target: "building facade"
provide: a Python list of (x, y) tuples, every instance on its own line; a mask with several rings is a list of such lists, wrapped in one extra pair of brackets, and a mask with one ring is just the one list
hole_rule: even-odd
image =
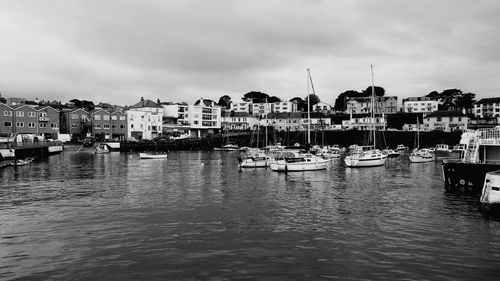
[(1, 103), (0, 106), (0, 132), (5, 133), (28, 134), (44, 138), (45, 139), (55, 139), (59, 133), (60, 124), (59, 117), (59, 111), (49, 106), (43, 107), (37, 107), (29, 105), (19, 105), (11, 106)]
[(141, 97), (141, 101), (133, 105), (126, 111), (127, 119), (127, 136), (128, 138), (132, 137), (139, 140), (145, 139), (147, 140), (151, 140), (162, 135), (162, 131), (163, 113), (164, 109), (162, 106), (150, 100), (145, 100)]
[(60, 120), (61, 124), (61, 133), (69, 134), (75, 139), (80, 140), (87, 136), (90, 136), (92, 133), (92, 123), (91, 114), (87, 111), (81, 108), (70, 108), (68, 109), (63, 109)]
[[(397, 97), (393, 96), (385, 96), (379, 97), (375, 97), (374, 110), (374, 114), (393, 114), (397, 113)], [(346, 113), (359, 114), (370, 113), (372, 105), (371, 97), (358, 97), (356, 98), (349, 98), (346, 102), (347, 108)]]
[(460, 111), (438, 111), (429, 114), (423, 118), (423, 123), (425, 123), (420, 125), (420, 130), (429, 131), (437, 130), (442, 131), (448, 132), (453, 131), (464, 131), (468, 129), (469, 118), (465, 114)]
[(439, 101), (433, 99), (429, 97), (413, 97), (407, 98), (403, 100), (403, 111), (406, 113), (429, 113), (438, 111)]
[(474, 110), (473, 112), (475, 117), (483, 118), (496, 117), (500, 117), (500, 98), (483, 98), (475, 103), (474, 106)]

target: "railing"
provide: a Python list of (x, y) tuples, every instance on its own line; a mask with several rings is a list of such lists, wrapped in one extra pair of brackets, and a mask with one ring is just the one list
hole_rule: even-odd
[(478, 136), (482, 139), (500, 139), (500, 130), (497, 130), (488, 129), (484, 130), (480, 130), (480, 136)]
[(42, 122), (47, 122), (51, 119), (48, 117), (39, 117), (39, 121)]

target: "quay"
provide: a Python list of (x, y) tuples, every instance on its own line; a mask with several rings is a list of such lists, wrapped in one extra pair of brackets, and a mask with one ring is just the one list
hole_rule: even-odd
[(33, 157), (38, 159), (47, 157), (50, 155), (62, 152), (64, 148), (62, 143), (57, 141), (49, 142), (41, 141), (43, 142), (20, 142), (0, 143), (0, 161), (6, 160), (17, 159), (21, 159), (29, 157)]

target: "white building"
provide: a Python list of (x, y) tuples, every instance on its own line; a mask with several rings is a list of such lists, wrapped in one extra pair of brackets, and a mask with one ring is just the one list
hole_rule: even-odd
[(438, 111), (438, 109), (439, 101), (433, 99), (429, 97), (409, 97), (411, 98), (404, 99), (403, 102), (403, 111), (409, 113), (429, 113)]
[(331, 105), (326, 103), (321, 102), (316, 104), (313, 107), (313, 111), (318, 112), (325, 113), (330, 113), (332, 109), (332, 107)]
[(469, 119), (463, 112), (459, 111), (439, 111), (428, 114), (423, 120), (423, 124), (420, 125), (420, 130), (429, 131), (438, 130), (447, 132), (460, 130), (461, 131), (467, 130)]
[(188, 131), (191, 137), (201, 137), (208, 133), (215, 133), (215, 130), (220, 130), (222, 121), (221, 112), (221, 107), (217, 105), (214, 101), (207, 99), (201, 99), (196, 101), (194, 105), (176, 104), (172, 104), (164, 105), (164, 118), (173, 118), (177, 120), (175, 126), (183, 128)]
[(235, 112), (224, 118), (225, 120), (224, 119), (225, 128), (226, 128), (231, 131), (252, 130), (256, 129), (259, 125), (259, 118), (250, 114), (246, 112)]
[(477, 117), (481, 118), (490, 117), (500, 117), (500, 98), (483, 98), (474, 104), (474, 116)]
[(276, 102), (272, 103), (272, 112), (277, 113), (286, 113), (297, 112), (297, 104), (293, 102), (286, 101), (284, 102)]
[(386, 130), (387, 125), (387, 121), (384, 115), (372, 118), (368, 116), (352, 116), (347, 125), (347, 121), (345, 126), (351, 129), (366, 130), (373, 130), (375, 125), (375, 130)]
[(244, 101), (238, 102), (231, 101), (230, 108), (231, 111), (238, 112), (242, 112), (251, 113), (252, 106), (252, 102), (248, 102)]
[(162, 131), (163, 107), (156, 103), (150, 100), (145, 100), (141, 97), (141, 101), (131, 106), (129, 110), (126, 111), (128, 123), (127, 130), (127, 137), (133, 137), (137, 139), (146, 139), (150, 140), (161, 135)]

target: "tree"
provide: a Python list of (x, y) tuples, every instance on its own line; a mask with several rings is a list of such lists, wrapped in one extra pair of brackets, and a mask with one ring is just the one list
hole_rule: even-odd
[(251, 91), (251, 92), (246, 93), (242, 99), (243, 100), (248, 102), (251, 101), (254, 103), (265, 103), (266, 101), (269, 97), (270, 96), (264, 93), (255, 91)]
[(227, 95), (223, 95), (225, 96), (221, 96), (219, 100), (218, 105), (222, 107), (223, 108), (229, 109), (231, 104), (231, 97)]
[(346, 102), (348, 98), (355, 97), (361, 97), (362, 95), (362, 93), (353, 90), (349, 90), (340, 94), (335, 101), (334, 109), (337, 111), (342, 111), (342, 112), (346, 110)]
[(475, 98), (476, 94), (472, 93), (467, 93), (463, 94), (458, 98), (456, 103), (459, 110), (460, 109), (465, 109), (467, 114), (472, 114), (473, 108), (476, 101)]
[[(385, 89), (383, 87), (375, 86), (374, 87), (375, 96), (384, 96), (385, 94)], [(372, 94), (372, 86), (368, 86), (362, 93), (364, 97), (370, 97)]]
[(267, 100), (268, 103), (281, 102), (281, 99), (275, 96), (271, 96), (273, 97), (269, 97)]
[(310, 95), (306, 96), (305, 100), (306, 106), (308, 102), (308, 97), (309, 99), (309, 109), (312, 111), (313, 106), (318, 103), (320, 102), (320, 100), (318, 96), (314, 94), (308, 94)]
[(295, 97), (289, 100), (291, 102), (295, 102), (297, 105), (297, 110), (300, 111), (304, 111), (308, 108), (306, 108), (306, 103), (302, 98), (298, 97)]

